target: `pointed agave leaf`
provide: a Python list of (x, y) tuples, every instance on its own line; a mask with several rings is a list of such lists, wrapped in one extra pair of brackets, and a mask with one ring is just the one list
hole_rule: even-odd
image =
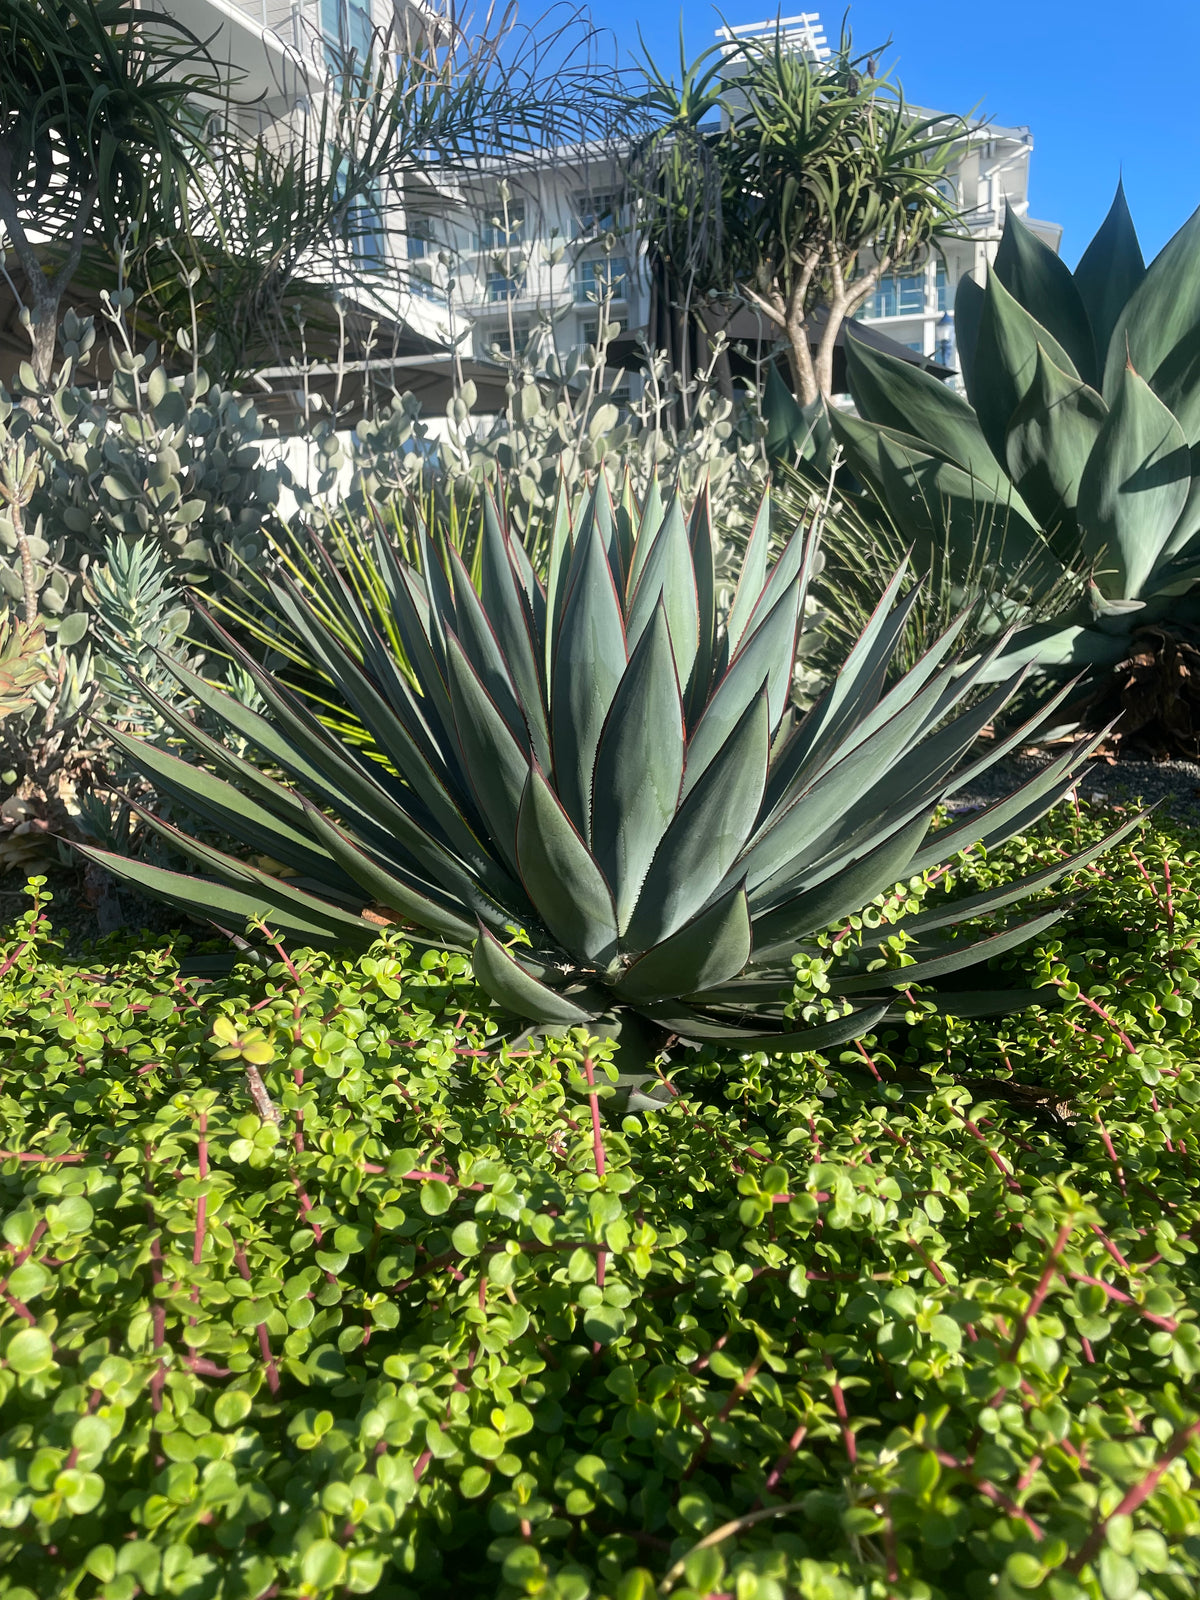
[(546, 620), (544, 634), (544, 667), (545, 683), (550, 684), (554, 651), (561, 626), (568, 578), (572, 562), (573, 548), (570, 507), (564, 472), (560, 470), (559, 480), (553, 517), (546, 590)]
[(447, 634), (450, 697), (455, 715), (458, 740), (473, 795), (488, 826), (492, 842), (499, 856), (511, 867), (515, 867), (515, 842), (518, 808), (529, 769), (529, 756), (515, 738), (483, 685), (453, 632)]
[[(273, 918), (289, 919), (296, 927), (303, 925), (327, 940), (344, 936), (353, 939), (359, 936), (364, 925), (363, 918), (345, 908), (214, 848), (151, 813), (137, 801), (131, 801), (131, 808), (149, 827), (174, 848), (186, 855), (228, 887), (258, 893), (260, 905), (270, 907), (269, 921)], [(271, 925), (283, 928), (286, 923), (278, 921)]]
[(829, 992), (838, 995), (851, 995), (889, 987), (902, 989), (925, 983), (970, 966), (985, 962), (1035, 938), (1059, 921), (1070, 907), (1061, 905), (1045, 913), (1015, 926), (979, 939), (966, 939), (950, 947), (945, 954), (904, 967), (878, 971), (849, 978), (833, 979)]
[(1006, 434), (1013, 416), (1034, 380), (1039, 344), (1053, 363), (1070, 378), (1083, 381), (1069, 354), (1050, 332), (1016, 301), (993, 270), (988, 278), (974, 367), (974, 387), (971, 397), (983, 432), (997, 460), (1004, 460)]
[(681, 511), (676, 516), (675, 503), (659, 531), (643, 567), (628, 610), (627, 626), (630, 650), (635, 647), (661, 600), (665, 612), (674, 652), (677, 676), (686, 696), (696, 661), (701, 632), (701, 617), (695, 572), (688, 533)]
[(473, 961), (473, 973), (481, 987), (502, 1007), (530, 1021), (567, 1028), (587, 1023), (594, 1015), (539, 981), (480, 923)]
[(1065, 559), (1071, 556), (1078, 531), (1076, 512), (1080, 480), (1102, 430), (1109, 409), (1096, 391), (1058, 369), (1039, 345), (1034, 380), (1010, 421), (1006, 438), (1006, 460), (1013, 479), (1023, 497), (1051, 533), (1062, 530), (1058, 546)]
[(1119, 181), (1113, 202), (1103, 224), (1084, 252), (1074, 272), (1075, 285), (1089, 316), (1100, 366), (1098, 378), (1102, 379), (1113, 332), (1126, 305), (1141, 284), (1146, 270), (1143, 255), (1125, 197), (1123, 181)]
[(624, 621), (606, 550), (594, 526), (589, 535), (581, 532), (572, 563), (571, 585), (553, 664), (551, 684), (551, 723), (556, 787), (566, 809), (581, 832), (591, 827), (592, 783), (596, 749), (613, 697), (628, 663)]
[(615, 993), (636, 1004), (676, 998), (729, 980), (744, 969), (751, 952), (751, 924), (743, 885), (736, 886), (662, 942), (652, 947), (629, 967), (614, 985)]
[(494, 501), (489, 494), (485, 501), (480, 552), (482, 570), (481, 609), (491, 623), (511, 683), (515, 689), (518, 706), (535, 756), (545, 768), (550, 766), (549, 734), (541, 679), (529, 614), (512, 559), (512, 541), (504, 533)]
[[(530, 734), (510, 671), (496, 631), (496, 617), (484, 609), (460, 554), (453, 546), (450, 551), (451, 575), (455, 598), (455, 616), (452, 627), (461, 647), (492, 702), (503, 717), (510, 731), (518, 742), (528, 744)], [(485, 528), (479, 550), (481, 560), (487, 564), (488, 550), (487, 519), (485, 513)]]
[(1083, 475), (1079, 491), (1078, 515), (1086, 553), (1094, 559), (1103, 556), (1096, 580), (1102, 594), (1111, 599), (1138, 599), (1184, 508), (1190, 486), (1190, 455), (1179, 423), (1137, 373), (1128, 367), (1113, 394), (1113, 403)]
[(802, 579), (798, 576), (745, 642), (709, 701), (688, 745), (683, 790), (684, 796), (692, 790), (719, 752), (746, 709), (766, 682), (769, 726), (772, 734), (778, 725), (790, 697), (799, 628)]
[(743, 556), (737, 587), (726, 624), (727, 659), (736, 654), (765, 585), (769, 558), (771, 534), (771, 508), (769, 484), (764, 492)]
[(724, 745), (680, 807), (661, 842), (649, 870), (622, 945), (630, 951), (643, 951), (672, 934), (709, 901), (740, 854), (755, 824), (765, 784), (770, 742), (765, 685), (743, 714)]
[[(869, 1033), (888, 1011), (888, 1003), (877, 1003), (860, 1008), (829, 1022), (799, 1029), (763, 1033), (716, 1022), (694, 1009), (670, 1001), (657, 1005), (642, 1005), (639, 1009), (662, 1027), (687, 1039), (726, 1044), (738, 1053), (761, 1052), (777, 1054), (823, 1053)], [(695, 997), (697, 1005), (704, 1000), (701, 994)]]
[(664, 537), (673, 537), (687, 529), (681, 497), (678, 488), (671, 494), (669, 501), (664, 509), (655, 476), (648, 492), (640, 523), (631, 567), (625, 589), (627, 614), (650, 555), (659, 540)]
[(335, 895), (353, 887), (330, 855), (315, 847), (311, 838), (226, 782), (198, 766), (118, 729), (101, 724), (104, 734), (145, 774), (151, 777), (158, 793), (165, 794), (244, 844), (289, 867), (304, 876), (324, 883)]
[(949, 897), (938, 907), (904, 919), (901, 925), (906, 933), (917, 936), (977, 917), (988, 915), (1050, 886), (1068, 874), (1079, 871), (1117, 844), (1147, 820), (1149, 812), (1140, 812), (1100, 841), (1071, 857), (1024, 878), (1012, 880), (1000, 887), (956, 900)]
[[(1064, 262), (1009, 207), (993, 271), (1015, 300), (1066, 350), (1079, 376), (1091, 386), (1100, 382), (1096, 347), (1086, 307), (1071, 273)], [(1102, 362), (1106, 346), (1099, 356)]]
[(968, 403), (934, 376), (904, 361), (871, 348), (851, 332), (847, 339), (847, 374), (859, 415), (864, 419), (919, 438), (927, 450), (964, 469), (969, 475), (1003, 499), (1008, 495), (1007, 476), (985, 439), (976, 415)]
[(660, 603), (633, 654), (613, 700), (597, 752), (593, 793), (592, 842), (596, 858), (614, 892), (618, 929), (624, 932), (652, 858), (677, 808), (684, 765), (684, 732), (682, 704), (664, 608)]
[(709, 486), (706, 476), (693, 508), (689, 529), (689, 542), (694, 573), (698, 610), (698, 637), (696, 655), (690, 683), (680, 673), (680, 681), (685, 689), (688, 726), (694, 726), (705, 705), (712, 682), (717, 649), (715, 551), (712, 526)]
[(968, 275), (960, 279), (956, 292), (954, 308), (955, 322), (955, 343), (964, 385), (969, 397), (974, 395), (975, 368), (974, 363), (985, 302), (985, 293), (981, 285)]
[(319, 947), (348, 945), (365, 950), (374, 940), (379, 931), (361, 919), (347, 919), (348, 926), (332, 928), (325, 918), (307, 918), (255, 885), (243, 888), (165, 869), (88, 845), (76, 844), (73, 848), (121, 881), (131, 883), (146, 893), (171, 904), (202, 921), (212, 923), (218, 919), (238, 930), (253, 920), (260, 917), (280, 933)]
[(313, 832), (349, 878), (361, 887), (374, 901), (463, 948), (468, 946), (475, 930), (472, 922), (449, 906), (424, 894), (383, 867), (360, 847), (346, 832), (310, 806), (308, 810), (309, 822)]
[(578, 960), (603, 966), (613, 958), (617, 943), (616, 915), (612, 895), (597, 863), (539, 768), (531, 768), (520, 805), (516, 834), (516, 854), (520, 875), (535, 911), (554, 938)]
[(925, 811), (907, 823), (833, 877), (753, 918), (756, 957), (767, 961), (775, 952), (795, 948), (803, 938), (823, 929), (867, 905), (907, 875), (915, 853), (928, 830), (932, 811)]
[(1162, 400), (1177, 416), (1190, 444), (1200, 439), (1200, 385), (1190, 381), (1191, 405), (1185, 404), (1185, 386), (1178, 380), (1191, 364), (1190, 354), (1200, 331), (1200, 212), (1198, 208), (1149, 265), (1142, 280), (1118, 317), (1108, 348), (1104, 379), (1104, 397), (1113, 405), (1127, 364), (1143, 375)]

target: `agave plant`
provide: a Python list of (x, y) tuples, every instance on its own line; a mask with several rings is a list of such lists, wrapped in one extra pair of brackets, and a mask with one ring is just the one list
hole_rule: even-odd
[[(107, 869), (228, 928), (254, 918), (305, 942), (365, 947), (385, 920), (404, 920), (435, 942), (473, 951), (478, 982), (508, 1014), (545, 1028), (656, 1029), (753, 1048), (828, 1046), (866, 1030), (886, 1012), (894, 988), (936, 983), (1008, 950), (1052, 924), (1062, 908), (1041, 908), (1025, 921), (962, 933), (962, 926), (1016, 902), (1084, 860), (880, 927), (857, 959), (832, 979), (832, 1005), (844, 1013), (812, 1029), (789, 1023), (794, 955), (807, 937), (972, 844), (993, 844), (1024, 828), (1070, 786), (1088, 744), (973, 818), (929, 830), (935, 809), (953, 782), (968, 782), (1033, 730), (1026, 727), (962, 770), (964, 756), (1014, 687), (1010, 682), (971, 703), (983, 665), (960, 671), (951, 653), (961, 621), (890, 686), (886, 674), (910, 607), (895, 578), (835, 682), (803, 719), (788, 708), (797, 636), (818, 540), (814, 524), (796, 529), (770, 567), (770, 505), (763, 499), (729, 612), (719, 626), (708, 501), (702, 494), (690, 512), (652, 484), (643, 506), (613, 505), (604, 482), (573, 514), (560, 498), (545, 585), (492, 501), (484, 512), (477, 591), (457, 551), (418, 532), (420, 571), (376, 540), (404, 661), (330, 563), (344, 614), (355, 616), (364, 654), (358, 661), (287, 575), (273, 584), (278, 607), (373, 738), (377, 759), (344, 744), (304, 703), (218, 628), (226, 647), (252, 677), (267, 710), (260, 715), (163, 656), (194, 700), (284, 776), (272, 777), (161, 699), (161, 712), (211, 770), (113, 729), (112, 736), (159, 790), (293, 873), (276, 877), (146, 814), (146, 820), (207, 874), (197, 878), (86, 848)], [(957, 1012), (1004, 1006), (991, 991), (946, 1000)]]
[(1200, 476), (1194, 476), (1200, 433), (1200, 381), (1194, 355), (1200, 335), (1200, 212), (1196, 213), (1146, 269), (1121, 188), (1106, 219), (1073, 273), (1011, 210), (986, 288), (964, 279), (955, 300), (958, 343), (967, 399), (920, 370), (849, 340), (848, 371), (858, 417), (833, 413), (831, 424), (855, 472), (883, 504), (899, 531), (932, 561), (947, 560), (953, 579), (979, 558), (980, 541), (1008, 567), (1025, 567), (1025, 589), (1055, 596), (1045, 615), (996, 655), (988, 674), (998, 679), (1026, 660), (1043, 669), (1102, 671), (1131, 655), (1131, 636), (1142, 629), (1200, 622)]

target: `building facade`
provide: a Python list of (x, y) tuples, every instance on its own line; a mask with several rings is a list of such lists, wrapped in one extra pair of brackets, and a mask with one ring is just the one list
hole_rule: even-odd
[[(403, 194), (388, 197), (386, 234), (368, 243), (368, 298), (380, 315), (461, 360), (498, 364), (525, 351), (535, 363), (585, 359), (606, 327), (612, 337), (636, 335), (648, 326), (649, 294), (636, 234), (622, 205), (619, 164), (610, 152), (566, 149), (549, 160), (413, 178)], [(203, 37), (217, 36), (213, 54), (240, 77), (239, 97), (256, 103), (240, 113), (249, 134), (264, 133), (271, 123), (302, 115), (340, 52), (366, 53), (374, 30), (390, 30), (401, 45), (443, 25), (424, 0), (164, 0), (165, 8)], [(886, 275), (858, 314), (860, 320), (923, 359), (955, 367), (953, 304), (958, 281), (968, 273), (981, 280), (997, 248), (1007, 211), (1014, 212), (1056, 250), (1062, 229), (1029, 216), (1030, 129), (974, 125), (946, 179), (964, 216), (963, 238), (949, 240), (922, 265)], [(786, 46), (820, 62), (830, 53), (817, 13), (717, 30), (730, 49), (729, 76), (736, 96), (736, 43), (781, 32)]]

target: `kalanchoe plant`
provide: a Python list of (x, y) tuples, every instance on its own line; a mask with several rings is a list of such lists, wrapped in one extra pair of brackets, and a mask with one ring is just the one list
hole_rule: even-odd
[[(277, 877), (146, 817), (209, 876), (190, 877), (88, 848), (85, 852), (119, 875), (227, 928), (257, 918), (304, 942), (365, 947), (385, 920), (405, 919), (451, 947), (473, 948), (476, 978), (505, 1011), (546, 1029), (588, 1024), (637, 1048), (667, 1032), (754, 1048), (825, 1048), (866, 1030), (887, 1011), (893, 991), (961, 974), (1051, 925), (1060, 910), (1042, 906), (1028, 920), (962, 933), (962, 926), (1025, 898), (1096, 852), (956, 904), (953, 900), (877, 927), (857, 959), (832, 976), (825, 1022), (798, 1028), (789, 1020), (794, 958), (808, 936), (979, 840), (991, 845), (1025, 828), (1072, 784), (1087, 743), (976, 816), (929, 831), (937, 803), (1031, 735), (1041, 717), (962, 769), (965, 756), (1016, 685), (976, 695), (984, 664), (962, 671), (951, 653), (964, 618), (892, 684), (887, 671), (909, 610), (897, 575), (835, 681), (803, 719), (789, 708), (799, 621), (818, 543), (815, 523), (796, 529), (770, 567), (770, 507), (763, 499), (728, 616), (718, 619), (708, 499), (702, 493), (688, 516), (677, 493), (665, 507), (654, 483), (641, 508), (628, 497), (614, 507), (603, 479), (586, 504), (559, 503), (546, 584), (538, 579), (494, 503), (486, 505), (478, 593), (458, 553), (419, 534), (420, 572), (378, 541), (404, 667), (344, 583), (341, 604), (357, 620), (363, 655), (357, 660), (287, 577), (274, 584), (275, 601), (375, 742), (376, 760), (343, 744), (305, 704), (223, 635), (266, 702), (261, 716), (164, 658), (197, 703), (246, 740), (288, 781), (268, 776), (160, 699), (162, 712), (214, 772), (114, 730), (113, 737), (158, 789), (296, 874)], [(1001, 1008), (1013, 997), (957, 992), (949, 1003), (958, 1013)]]
[[(1194, 215), (1147, 268), (1120, 188), (1107, 218), (1073, 273), (1012, 210), (986, 288), (964, 278), (956, 298), (957, 340), (967, 399), (920, 370), (849, 340), (848, 373), (858, 416), (836, 413), (829, 420), (853, 470), (884, 507), (903, 538), (959, 579), (988, 551), (1002, 571), (1022, 564), (1031, 588), (1053, 596), (1044, 614), (997, 656), (989, 672), (997, 679), (1027, 660), (1043, 671), (1088, 671), (1091, 691), (1101, 690), (1104, 720), (1122, 709), (1126, 737), (1158, 712), (1153, 694), (1109, 704), (1102, 692), (1110, 669), (1150, 650), (1169, 669), (1190, 634), (1190, 665), (1199, 666), (1200, 484), (1195, 465), (1200, 436), (1200, 390), (1194, 356), (1200, 329), (1200, 211)], [(1200, 698), (1166, 720), (1194, 748), (1200, 729)]]

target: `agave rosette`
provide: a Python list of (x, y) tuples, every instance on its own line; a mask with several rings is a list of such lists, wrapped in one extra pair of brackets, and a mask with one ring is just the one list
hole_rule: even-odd
[(1100, 670), (1129, 656), (1131, 634), (1151, 624), (1200, 626), (1200, 454), (1200, 387), (1195, 356), (1200, 336), (1200, 212), (1195, 213), (1147, 268), (1120, 187), (1108, 216), (1073, 272), (1012, 210), (985, 286), (963, 278), (954, 309), (966, 398), (930, 375), (849, 337), (846, 368), (858, 416), (831, 412), (829, 423), (853, 470), (924, 559), (948, 562), (951, 576), (968, 574), (983, 542), (1000, 573), (1023, 567), (1030, 592), (1055, 595), (1048, 614), (1017, 634), (989, 670), (998, 679), (1026, 660), (1042, 670)]
[[(797, 528), (772, 565), (769, 501), (760, 507), (728, 614), (719, 617), (708, 501), (702, 494), (689, 515), (677, 494), (665, 506), (655, 484), (640, 508), (628, 491), (615, 506), (603, 481), (585, 504), (558, 506), (546, 582), (540, 581), (494, 503), (484, 511), (477, 589), (457, 552), (419, 534), (420, 571), (376, 533), (374, 558), (385, 579), (402, 659), (330, 564), (326, 574), (357, 627), (358, 651), (334, 635), (287, 577), (272, 580), (275, 601), (295, 637), (374, 741), (374, 754), (345, 745), (303, 701), (224, 635), (226, 645), (257, 683), (266, 712), (253, 712), (184, 667), (173, 668), (192, 698), (283, 776), (274, 777), (159, 701), (202, 765), (118, 732), (113, 736), (159, 791), (291, 872), (277, 877), (147, 814), (147, 820), (206, 874), (197, 878), (90, 848), (85, 852), (119, 875), (227, 928), (257, 917), (293, 940), (361, 948), (377, 936), (381, 909), (448, 946), (472, 950), (478, 982), (508, 1013), (544, 1027), (608, 1026), (632, 1016), (692, 1039), (725, 1039), (744, 1048), (829, 1046), (862, 1032), (884, 1014), (898, 986), (937, 985), (1045, 930), (1061, 912), (1051, 905), (1016, 923), (974, 923), (1019, 901), (1096, 853), (960, 902), (943, 895), (918, 914), (887, 925), (833, 978), (832, 999), (846, 1014), (813, 1028), (789, 1022), (791, 960), (805, 940), (896, 885), (978, 843), (993, 845), (1028, 826), (1068, 788), (1091, 745), (1083, 745), (986, 810), (930, 831), (935, 809), (953, 782), (968, 783), (1035, 730), (1029, 724), (962, 765), (1016, 683), (975, 694), (984, 666), (960, 667), (953, 654), (961, 619), (901, 678), (887, 673), (912, 604), (898, 573), (836, 679), (803, 718), (789, 705), (797, 639), (818, 542), (814, 527)], [(944, 1002), (958, 1012), (1000, 1008), (1018, 997), (958, 990)], [(885, 945), (899, 927), (912, 937), (900, 972)]]

